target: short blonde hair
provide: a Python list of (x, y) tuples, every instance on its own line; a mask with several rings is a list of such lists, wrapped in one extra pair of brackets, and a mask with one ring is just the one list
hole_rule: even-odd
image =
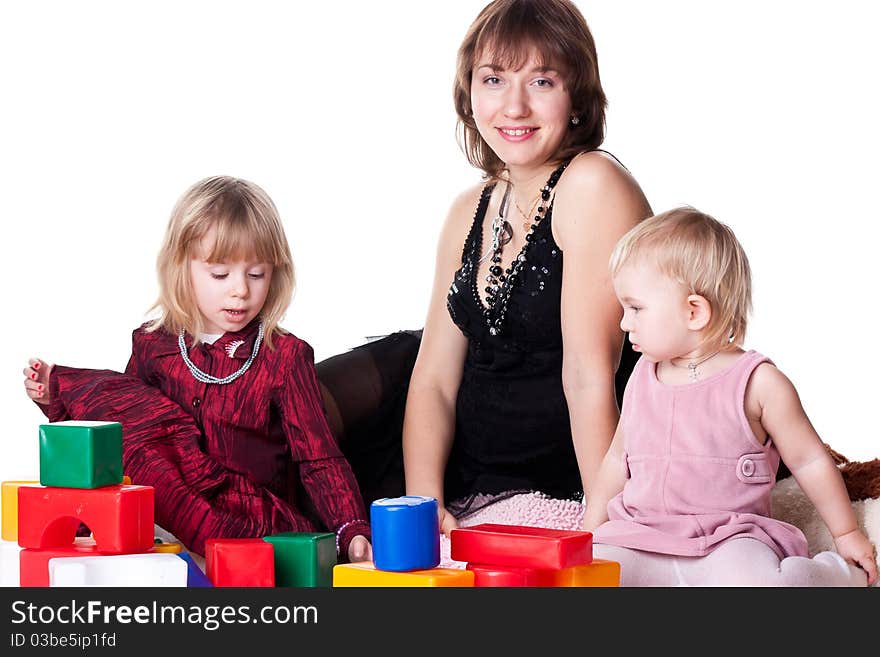
[(725, 350), (743, 345), (749, 316), (752, 307), (750, 266), (746, 254), (731, 228), (693, 207), (684, 206), (656, 215), (640, 223), (621, 238), (613, 251), (610, 262), (611, 275), (615, 276), (625, 265), (639, 258), (650, 257), (661, 273), (684, 285), (692, 293), (708, 299), (712, 309), (712, 315), (704, 341), (704, 345)]
[(600, 79), (594, 39), (582, 14), (570, 0), (494, 0), (483, 9), (471, 25), (458, 51), (453, 95), (458, 121), (458, 140), (471, 165), (483, 170), (488, 177), (498, 176), (506, 166), (492, 150), (479, 133), (473, 115), (471, 96), (472, 73), (477, 58), (488, 52), (495, 56), (497, 63), (507, 68), (517, 69), (523, 65), (532, 48), (537, 51), (543, 65), (559, 68), (572, 104), (572, 111), (578, 119), (577, 125), (569, 125), (567, 133), (552, 159), (566, 160), (581, 152), (595, 150), (604, 141), (606, 97)]
[[(160, 316), (151, 322), (148, 330), (164, 329), (175, 335), (184, 329), (197, 339), (203, 332), (202, 318), (197, 306), (191, 284), (190, 260), (198, 255), (207, 255), (207, 260), (216, 262), (255, 256), (259, 261), (270, 263), (274, 266), (268, 294), (261, 313), (267, 347), (271, 349), (273, 335), (287, 333), (278, 324), (291, 301), (295, 285), (294, 267), (289, 246), (276, 207), (264, 190), (252, 182), (227, 176), (216, 176), (203, 179), (190, 187), (178, 200), (172, 212), (157, 260), (157, 269), (160, 291), (159, 298), (150, 310), (160, 310)], [(215, 241), (209, 254), (199, 254), (200, 242), (211, 229), (215, 229)]]

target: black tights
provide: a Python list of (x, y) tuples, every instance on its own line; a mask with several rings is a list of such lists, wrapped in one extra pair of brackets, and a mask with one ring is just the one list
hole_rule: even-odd
[(319, 362), (315, 366), (330, 426), (357, 479), (367, 508), (377, 498), (402, 496), (405, 491), (402, 450), (402, 426), (409, 382), (421, 340), (421, 331), (400, 331)]

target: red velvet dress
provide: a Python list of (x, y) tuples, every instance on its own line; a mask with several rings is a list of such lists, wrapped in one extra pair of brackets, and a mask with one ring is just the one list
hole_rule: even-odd
[[(178, 352), (177, 337), (162, 330), (149, 333), (142, 327), (133, 332), (133, 352), (125, 373), (55, 366), (50, 377), (50, 405), (41, 407), (52, 422), (66, 419), (119, 421), (123, 424), (124, 469), (134, 483), (155, 486), (157, 523), (177, 536), (190, 549), (203, 555), (205, 539), (212, 537), (257, 537), (285, 531), (339, 531), (340, 554), (346, 555), (349, 542), (356, 534), (370, 535), (364, 505), (351, 470), (328, 427), (316, 378), (311, 346), (292, 335), (275, 336), (272, 351), (264, 343), (249, 370), (227, 385), (203, 384), (194, 378)], [(251, 353), (258, 329), (255, 321), (239, 332), (223, 334), (213, 345), (202, 344), (190, 350), (189, 357), (200, 370), (220, 378), (239, 370)]]

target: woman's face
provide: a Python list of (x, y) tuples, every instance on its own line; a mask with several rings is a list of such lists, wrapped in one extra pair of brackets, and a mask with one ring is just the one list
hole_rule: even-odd
[(522, 67), (517, 70), (506, 69), (495, 61), (491, 52), (485, 52), (476, 59), (472, 72), (471, 100), (474, 119), (479, 133), (497, 156), (510, 168), (532, 168), (542, 166), (552, 159), (567, 134), (571, 113), (571, 100), (560, 71), (542, 65), (537, 53), (533, 50)]

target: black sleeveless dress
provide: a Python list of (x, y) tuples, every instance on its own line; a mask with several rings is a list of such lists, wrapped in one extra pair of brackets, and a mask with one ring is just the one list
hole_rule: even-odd
[[(472, 512), (476, 501), (524, 491), (539, 491), (557, 498), (580, 498), (582, 487), (571, 434), (569, 413), (562, 386), (562, 350), (561, 305), (563, 254), (552, 235), (552, 204), (536, 228), (519, 284), (511, 288), (503, 331), (493, 336), (484, 318), (485, 304), (481, 281), (477, 281), (479, 259), (483, 251), (483, 226), (494, 184), (488, 184), (483, 190), (470, 231), (464, 244), (461, 267), (455, 274), (447, 296), (447, 307), (452, 319), (469, 341), (456, 407), (455, 436), (446, 472), (445, 497), (456, 515)], [(618, 403), (637, 356), (626, 342), (616, 380)]]

